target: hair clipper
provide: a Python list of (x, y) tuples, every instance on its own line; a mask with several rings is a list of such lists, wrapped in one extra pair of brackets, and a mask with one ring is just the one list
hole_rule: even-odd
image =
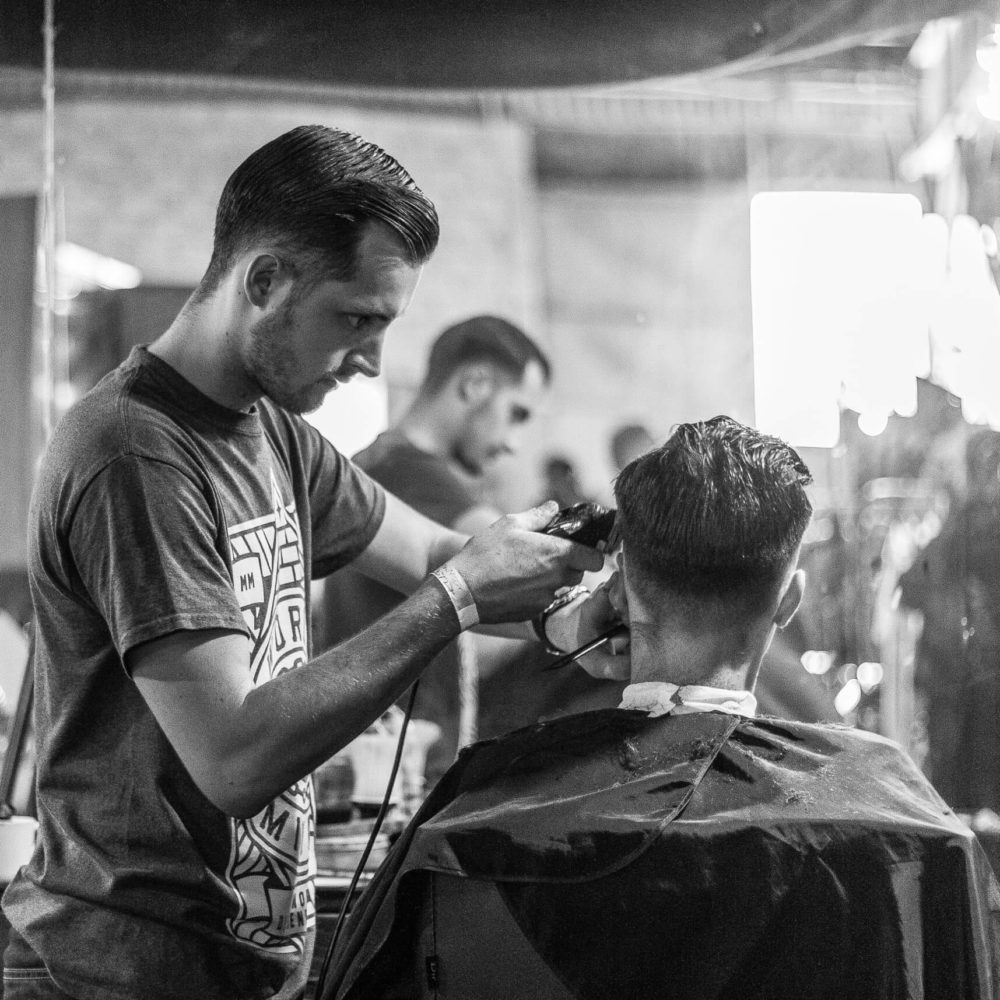
[(612, 551), (617, 545), (619, 540), (616, 519), (617, 511), (592, 502), (582, 502), (560, 510), (542, 530), (545, 533), (568, 539), (604, 552)]

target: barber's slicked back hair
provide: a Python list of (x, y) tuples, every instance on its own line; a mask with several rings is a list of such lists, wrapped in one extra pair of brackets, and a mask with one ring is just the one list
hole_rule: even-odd
[(450, 326), (441, 333), (432, 346), (425, 377), (421, 389), (422, 393), (432, 395), (438, 392), (457, 369), (466, 364), (481, 362), (489, 362), (519, 380), (530, 362), (535, 361), (541, 366), (545, 382), (550, 380), (551, 370), (549, 359), (533, 340), (517, 326), (499, 317), (488, 315), (479, 315)]
[(779, 439), (760, 433), (724, 415), (707, 421), (679, 425), (664, 444), (630, 463), (618, 476), (614, 485), (622, 536), (630, 566), (637, 562), (639, 575), (653, 587), (687, 598), (755, 598), (766, 601), (793, 558), (813, 511), (804, 488), (812, 481), (809, 471), (795, 451)]
[[(217, 208), (212, 259), (199, 288), (201, 296), (215, 289), (238, 255), (259, 244), (271, 245), (341, 280), (350, 280), (354, 273), (356, 249), (367, 224), (375, 219), (389, 226), (399, 237), (410, 264), (423, 264), (435, 250), (440, 232), (436, 210), (403, 167), (383, 149), (353, 134), (320, 125), (297, 126), (260, 147), (238, 166), (226, 183)], [(289, 266), (297, 267), (297, 260), (289, 260)]]

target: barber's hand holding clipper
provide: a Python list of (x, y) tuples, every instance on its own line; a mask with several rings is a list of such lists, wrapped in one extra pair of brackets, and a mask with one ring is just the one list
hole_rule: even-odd
[[(578, 661), (594, 678), (627, 681), (630, 677), (629, 639), (627, 610), (623, 611), (610, 586), (610, 581), (605, 581), (591, 594), (585, 588), (577, 587), (561, 594), (535, 621), (536, 631), (553, 653), (563, 654), (545, 669), (550, 671)], [(619, 541), (616, 511), (597, 504), (584, 502), (559, 511), (544, 531), (575, 540), (604, 553), (614, 551)]]
[[(472, 600), (475, 607), (475, 622), (466, 610), (464, 625), (525, 621), (534, 618), (536, 635), (554, 651), (567, 653), (593, 641), (621, 623), (603, 585), (591, 594), (579, 585), (585, 571), (598, 572), (604, 565), (604, 555), (599, 549), (550, 532), (555, 516), (562, 513), (553, 501), (530, 510), (502, 517), (483, 533), (473, 538), (435, 574), (447, 588), (449, 569), (459, 573), (458, 589), (467, 589), (467, 596), (452, 596), (457, 607)], [(592, 676), (603, 679), (627, 679), (630, 671), (627, 633), (625, 629), (580, 658), (580, 663)]]
[(526, 621), (539, 613), (551, 603), (557, 591), (579, 584), (585, 572), (599, 570), (603, 564), (603, 555), (592, 548), (542, 532), (559, 508), (555, 502), (548, 502), (538, 507), (501, 517), (483, 532), (471, 538), (441, 569), (457, 571), (474, 600), (479, 622), (485, 624)]

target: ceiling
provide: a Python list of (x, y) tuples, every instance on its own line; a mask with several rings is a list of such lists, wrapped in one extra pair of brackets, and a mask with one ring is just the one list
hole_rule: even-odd
[[(652, 80), (784, 72), (807, 65), (813, 74), (879, 73), (896, 69), (922, 25), (932, 19), (988, 8), (984, 0), (619, 0), (287, 0), (157, 0), (53, 0), (56, 29), (55, 59), (58, 70), (143, 77), (149, 74), (348, 88), (419, 91), (549, 88), (602, 84), (632, 84)], [(21, 0), (5, 5), (0, 43), (0, 70), (9, 81), (40, 70), (43, 62), (43, 0)]]

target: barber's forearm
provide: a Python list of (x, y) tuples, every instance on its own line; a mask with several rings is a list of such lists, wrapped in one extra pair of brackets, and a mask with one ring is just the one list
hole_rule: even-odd
[(324, 653), (298, 669), (286, 673), (250, 691), (243, 704), (244, 719), (240, 729), (247, 734), (239, 754), (228, 769), (234, 786), (227, 810), (237, 815), (252, 815), (293, 783), (314, 769), (358, 735), (416, 680), (428, 662), (459, 633), (457, 616), (445, 593), (435, 582), (427, 581), (405, 602), (352, 639)]
[(468, 540), (469, 536), (441, 526), (413, 509), (391, 494), (386, 494), (386, 514), (378, 532), (365, 551), (360, 554), (353, 564), (354, 569), (403, 594), (412, 593), (426, 577), (428, 573), (456, 554)]
[(469, 540), (470, 536), (466, 534), (448, 529), (443, 529), (441, 533), (436, 536), (429, 550), (428, 572), (436, 568), (458, 553)]

